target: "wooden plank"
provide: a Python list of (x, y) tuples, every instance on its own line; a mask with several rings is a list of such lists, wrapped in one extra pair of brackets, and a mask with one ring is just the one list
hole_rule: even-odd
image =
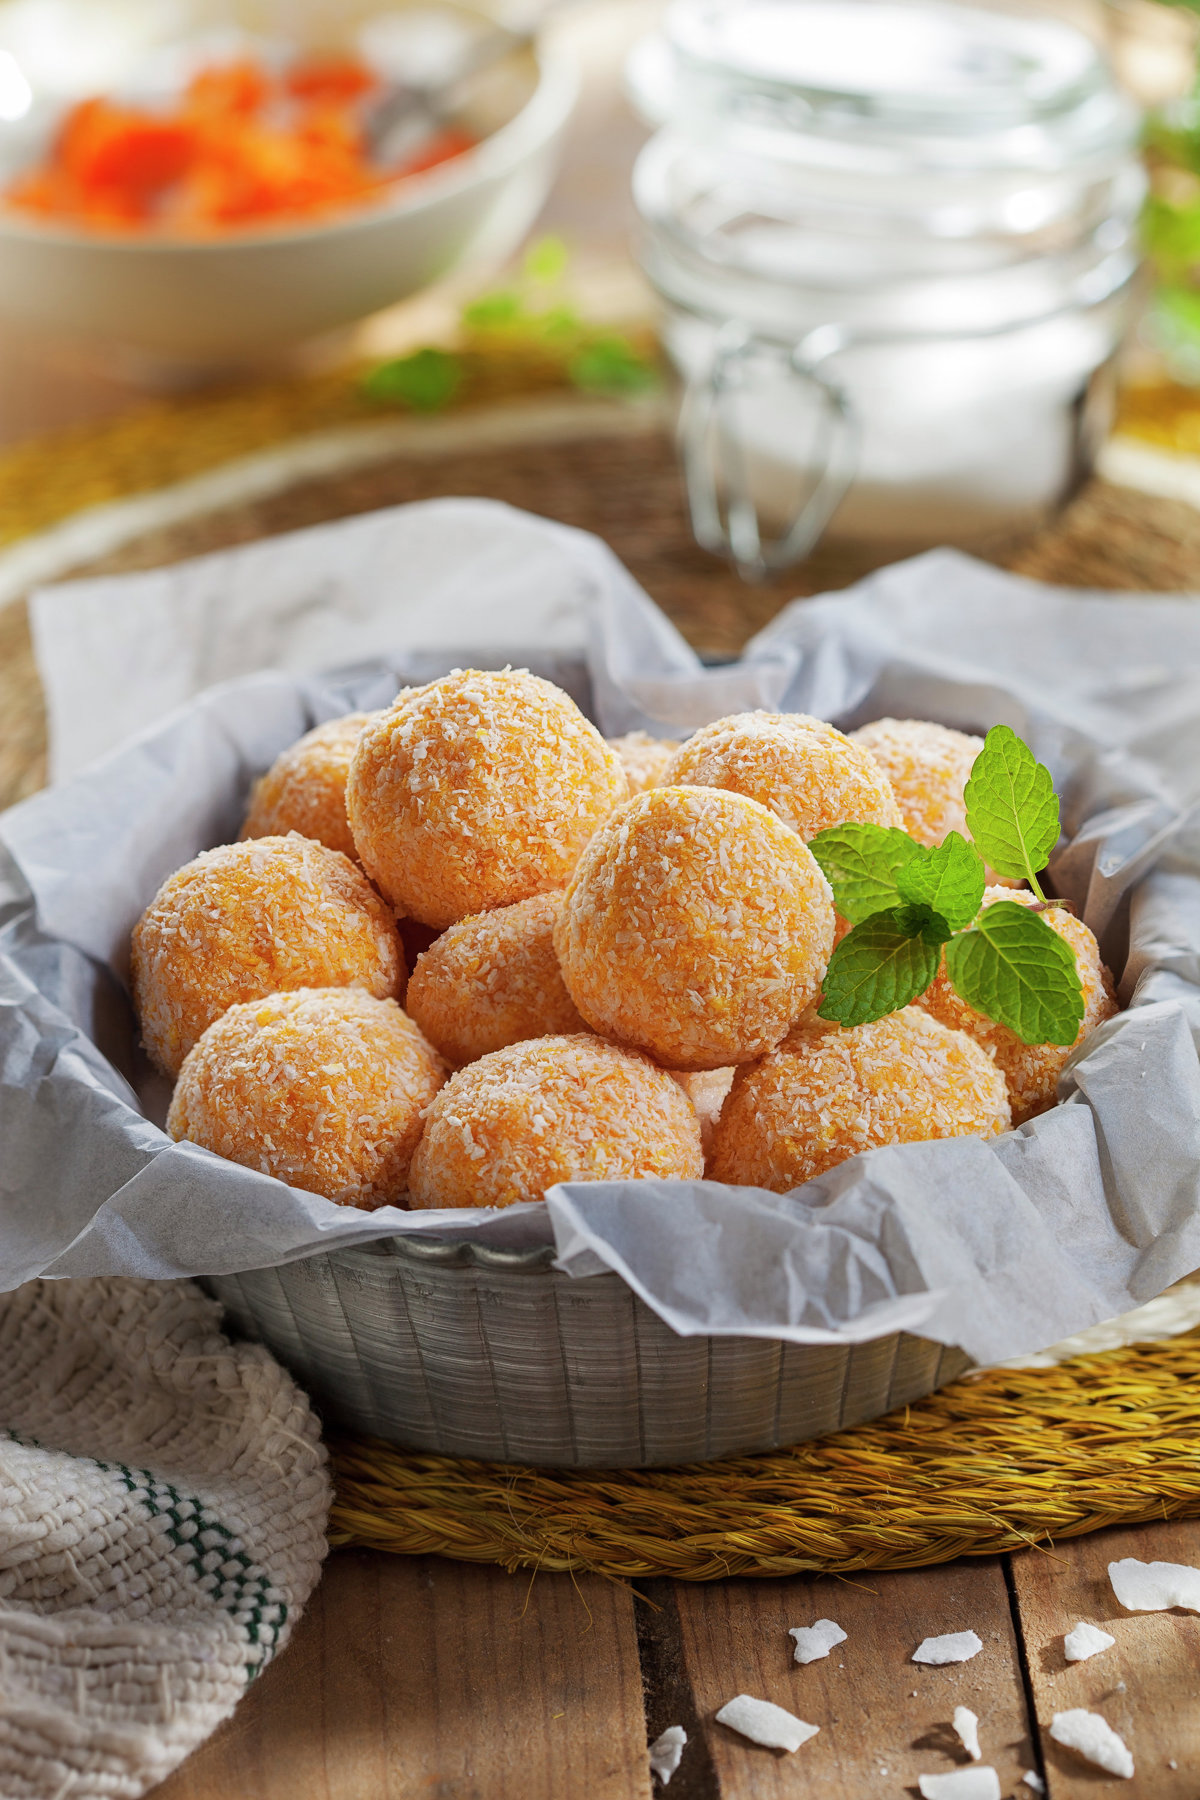
[(559, 1800), (574, 1794), (594, 1800), (651, 1800), (632, 1594), (625, 1588), (596, 1576), (515, 1575), (493, 1568), (365, 1552), (342, 1552), (331, 1558), (320, 1586), (286, 1651), (250, 1689), (232, 1719), (156, 1792), (168, 1800), (410, 1800), (413, 1795), (454, 1795), (456, 1800)]
[[(1125, 1741), (1135, 1759), (1135, 1779), (1118, 1787), (1131, 1800), (1194, 1800), (1200, 1789), (1200, 1617), (1183, 1613), (1131, 1614), (1117, 1604), (1107, 1573), (1108, 1562), (1126, 1557), (1200, 1565), (1200, 1521), (1116, 1528), (1056, 1545), (1052, 1553), (1030, 1550), (1012, 1558), (1013, 1583), (1042, 1744), (1050, 1800), (1095, 1800), (1101, 1773), (1049, 1739), (1053, 1713), (1081, 1706), (1101, 1713)], [(1063, 1654), (1062, 1635), (1082, 1619), (1114, 1635), (1115, 1646), (1084, 1662), (1068, 1665)]]
[[(705, 1754), (715, 1769), (721, 1800), (792, 1800), (803, 1791), (830, 1800), (890, 1800), (916, 1787), (918, 1773), (945, 1773), (966, 1761), (950, 1723), (957, 1704), (968, 1706), (979, 1715), (983, 1760), (996, 1766), (1004, 1794), (1010, 1794), (1033, 1758), (1017, 1645), (1003, 1569), (998, 1559), (965, 1560), (937, 1570), (863, 1574), (850, 1583), (824, 1577), (676, 1587), (682, 1651)], [(714, 1712), (740, 1691), (770, 1700), (821, 1728), (794, 1756), (753, 1746), (713, 1720)], [(985, 1647), (971, 1662), (938, 1668), (915, 1665), (909, 1659), (923, 1637), (968, 1629), (976, 1630)], [(835, 1620), (849, 1635), (826, 1659), (798, 1667), (788, 1629), (823, 1617)], [(680, 1800), (690, 1800), (681, 1783), (691, 1746), (680, 1769)]]

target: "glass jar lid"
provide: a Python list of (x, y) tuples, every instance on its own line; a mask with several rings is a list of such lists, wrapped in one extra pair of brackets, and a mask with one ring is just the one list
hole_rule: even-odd
[(1136, 111), (1118, 90), (1099, 48), (1082, 32), (1058, 20), (943, 0), (675, 0), (660, 35), (636, 54), (629, 73), (634, 99), (650, 119), (682, 128), (716, 129), (742, 148), (787, 158), (800, 139), (850, 137), (862, 152), (871, 140), (920, 142), (923, 161), (1002, 165), (1070, 163), (1117, 142), (1126, 147), (1136, 129)]

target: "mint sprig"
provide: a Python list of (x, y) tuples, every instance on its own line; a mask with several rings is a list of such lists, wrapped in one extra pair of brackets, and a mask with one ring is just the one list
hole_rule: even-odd
[(1049, 773), (1007, 726), (990, 730), (966, 787), (967, 819), (974, 843), (953, 831), (935, 848), (921, 846), (897, 829), (850, 822), (815, 835), (809, 846), (831, 885), (836, 911), (853, 926), (831, 956), (819, 1016), (847, 1027), (868, 1023), (917, 1000), (936, 977), (944, 945), (948, 977), (962, 998), (977, 1011), (1012, 1030), (1024, 1043), (1073, 1044), (1085, 1009), (1074, 951), (1037, 912), (1012, 900), (981, 908), (986, 879), (985, 858), (1000, 875), (1027, 878), (1040, 900), (1045, 900), (1037, 880), (1059, 835), (1059, 812)]
[(948, 926), (927, 907), (900, 906), (881, 911), (860, 923), (836, 946), (827, 970), (819, 1017), (849, 1026), (867, 1023), (907, 1006), (926, 990), (937, 974), (942, 943), (950, 935)]
[(902, 900), (916, 905), (925, 904), (946, 921), (951, 931), (959, 931), (970, 925), (979, 911), (985, 884), (985, 870), (978, 854), (957, 831), (950, 831), (941, 846), (905, 863), (898, 871), (897, 884)]
[(1075, 956), (1070, 946), (1037, 914), (1016, 902), (998, 902), (984, 910), (974, 929), (952, 938), (946, 947), (947, 974), (959, 995), (976, 1010), (1008, 1028), (1025, 1044), (1073, 1045), (1084, 1014), (1084, 1004)]
[(808, 845), (831, 886), (837, 911), (853, 924), (903, 901), (896, 879), (900, 868), (929, 854), (902, 830), (860, 822), (847, 822), (817, 833)]
[(975, 760), (965, 790), (967, 827), (979, 852), (995, 872), (1003, 877), (1027, 880), (1040, 901), (1046, 899), (1036, 877), (1045, 867), (1059, 836), (1059, 808), (1050, 773), (1008, 726), (995, 726), (988, 732), (983, 749)]

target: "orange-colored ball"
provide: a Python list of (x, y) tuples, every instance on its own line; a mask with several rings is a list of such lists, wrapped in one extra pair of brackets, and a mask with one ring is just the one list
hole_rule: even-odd
[[(863, 726), (850, 734), (853, 741), (871, 754), (891, 783), (906, 832), (923, 846), (937, 847), (953, 829), (970, 840), (966, 817), (965, 788), (976, 758), (984, 747), (984, 739), (927, 721), (884, 718)], [(1007, 887), (1024, 888), (1021, 879), (999, 877), (989, 870), (987, 880)]]
[(239, 835), (243, 839), (282, 835), (295, 831), (358, 860), (346, 812), (345, 791), (351, 758), (363, 728), (376, 714), (355, 713), (320, 725), (283, 751), (253, 789), (248, 813)]
[(952, 829), (968, 837), (964, 792), (974, 761), (984, 747), (983, 739), (927, 721), (886, 718), (869, 723), (850, 734), (851, 741), (869, 753), (887, 776), (900, 811), (904, 830), (920, 844), (930, 847), (939, 846)]
[(620, 759), (626, 775), (631, 796), (664, 783), (666, 770), (673, 756), (680, 747), (678, 741), (655, 738), (643, 731), (638, 730), (606, 741)]
[(804, 714), (749, 713), (731, 715), (701, 729), (676, 752), (662, 777), (666, 785), (690, 784), (738, 792), (767, 806), (807, 841), (824, 830), (851, 820), (897, 827), (901, 818), (887, 778), (871, 756), (830, 724)]
[(409, 982), (406, 1003), (408, 1012), (451, 1066), (460, 1067), (494, 1051), (529, 1038), (582, 1032), (587, 1029), (565, 988), (553, 942), (553, 925), (563, 897), (560, 889), (465, 919), (445, 930), (418, 959)]
[(692, 1105), (675, 1080), (646, 1057), (584, 1034), (530, 1039), (489, 1054), (455, 1074), (431, 1104), (411, 1170), (411, 1200), (414, 1207), (497, 1206), (539, 1200), (556, 1182), (696, 1178), (704, 1171), (700, 1127)]
[(713, 1069), (753, 1059), (773, 1047), (818, 994), (833, 946), (834, 912), (829, 885), (803, 840), (766, 807), (737, 794), (704, 787), (659, 787), (639, 795), (615, 811), (587, 845), (557, 918), (555, 942), (567, 989), (584, 1019), (602, 1036), (645, 1050), (666, 1067), (682, 1070)]
[(847, 1030), (809, 1015), (774, 1053), (738, 1071), (715, 1129), (707, 1173), (715, 1180), (788, 1192), (863, 1150), (889, 1145), (963, 1135), (994, 1136), (1010, 1127), (1009, 1106), (1003, 1077), (984, 1051), (966, 1034), (946, 1028), (912, 1006), (868, 1024)]
[(445, 1081), (446, 1067), (393, 999), (378, 999), (352, 988), (284, 992), (230, 1008), (204, 1032), (183, 1063), (166, 1124), (173, 1139), (187, 1139), (219, 1155), (336, 1202), (365, 1209), (404, 1202), (412, 1156), (423, 1128), (423, 1112)]
[(295, 833), (240, 842), (204, 852), (167, 879), (134, 928), (132, 940), (132, 984), (134, 1005), (148, 1053), (171, 1076), (206, 1028), (232, 1005), (303, 987), (355, 987), (382, 999), (401, 992), (406, 974), (402, 948), (390, 912), (353, 862), (340, 853)]
[[(1015, 1126), (1051, 1108), (1056, 1102), (1057, 1080), (1073, 1050), (1100, 1024), (1117, 1012), (1111, 976), (1101, 961), (1097, 941), (1088, 926), (1063, 908), (1051, 906), (1040, 915), (1074, 951), (1084, 999), (1084, 1016), (1073, 1044), (1069, 1047), (1047, 1044), (1027, 1045), (1007, 1027), (981, 1015), (961, 998), (949, 980), (943, 955), (936, 979), (916, 1003), (934, 1018), (968, 1034), (990, 1054), (1006, 1078)], [(1015, 890), (1004, 886), (986, 887), (982, 903), (983, 909), (1002, 900), (1031, 907), (1039, 903), (1028, 889)]]
[(399, 696), (394, 706), (364, 730), (354, 754), (347, 789), (347, 809), (363, 868), (400, 914), (436, 927), (563, 886), (591, 832), (629, 791), (619, 759), (564, 691), (525, 671), (461, 671)]

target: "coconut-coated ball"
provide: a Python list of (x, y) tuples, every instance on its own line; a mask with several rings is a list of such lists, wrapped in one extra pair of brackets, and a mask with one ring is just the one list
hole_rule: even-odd
[(430, 1106), (411, 1172), (411, 1203), (414, 1207), (495, 1206), (538, 1200), (555, 1182), (698, 1177), (704, 1171), (700, 1127), (694, 1109), (676, 1081), (646, 1057), (583, 1034), (527, 1040), (492, 1053), (454, 1074)]
[(968, 838), (964, 792), (974, 761), (984, 747), (984, 739), (927, 721), (886, 717), (863, 726), (850, 734), (851, 741), (869, 753), (887, 776), (895, 796), (905, 831), (920, 844), (936, 848), (952, 829)]
[(667, 766), (680, 746), (676, 740), (656, 738), (641, 730), (636, 730), (619, 737), (606, 740), (621, 761), (627, 778), (630, 795), (635, 794), (663, 784)]
[(803, 840), (764, 805), (738, 794), (709, 787), (652, 788), (618, 808), (595, 834), (582, 856), (555, 923), (555, 942), (567, 989), (582, 1016), (600, 1035), (646, 1051), (665, 1067), (680, 1070), (713, 1069), (750, 1060), (773, 1048), (819, 992), (833, 944), (834, 912), (829, 885)]
[(739, 1070), (715, 1128), (708, 1170), (711, 1179), (787, 1192), (862, 1151), (886, 1145), (964, 1135), (993, 1136), (1009, 1128), (1011, 1115), (1003, 1076), (985, 1052), (967, 1035), (943, 1026), (912, 1006), (851, 1030), (809, 1015), (774, 1053)]
[[(952, 829), (971, 840), (966, 819), (965, 787), (975, 760), (984, 747), (984, 739), (927, 721), (884, 718), (863, 726), (849, 736), (872, 755), (891, 782), (905, 831), (923, 846), (937, 847)], [(988, 881), (1005, 887), (1024, 888), (1019, 878), (1002, 878), (987, 870)]]
[(468, 669), (401, 694), (392, 708), (364, 729), (353, 756), (347, 790), (347, 808), (362, 867), (400, 914), (436, 927), (563, 886), (591, 832), (629, 792), (620, 760), (563, 690), (524, 671), (481, 672)]
[(375, 714), (356, 713), (321, 724), (283, 751), (254, 787), (247, 815), (239, 836), (244, 839), (287, 834), (293, 830), (358, 860), (346, 813), (345, 792), (351, 757), (363, 728)]
[(554, 946), (552, 929), (563, 896), (560, 889), (465, 919), (445, 930), (417, 960), (407, 989), (406, 1008), (428, 1038), (452, 1066), (461, 1067), (489, 1053), (529, 1038), (584, 1032), (586, 1028), (565, 987)]
[[(1051, 906), (1040, 915), (1074, 950), (1083, 995), (1084, 1015), (1072, 1046), (1025, 1044), (1007, 1027), (980, 1014), (960, 997), (949, 980), (943, 953), (937, 977), (917, 1002), (934, 1018), (968, 1034), (990, 1054), (1006, 1078), (1014, 1125), (1020, 1125), (1056, 1104), (1057, 1078), (1077, 1045), (1117, 1010), (1111, 975), (1101, 962), (1097, 941), (1088, 926), (1064, 908)], [(982, 908), (1004, 900), (1031, 907), (1039, 904), (1030, 890), (991, 885), (984, 892)]]
[(204, 1030), (231, 1006), (276, 992), (306, 987), (354, 987), (381, 999), (400, 993), (407, 975), (402, 948), (389, 910), (349, 857), (293, 833), (243, 841), (204, 852), (167, 879), (132, 931), (132, 998), (148, 1053), (159, 1066), (173, 1076)]
[(296, 990), (233, 1006), (207, 1028), (184, 1062), (168, 1114), (167, 1131), (234, 1161), (331, 1200), (368, 1210), (404, 1201), (411, 1159), (422, 1130), (423, 1111), (445, 1081), (446, 1067), (397, 1003), (348, 988)]
[(901, 820), (887, 777), (872, 757), (830, 724), (804, 714), (775, 714), (763, 711), (731, 715), (702, 728), (677, 751), (662, 777), (666, 785), (690, 784), (736, 792), (765, 804), (806, 841), (822, 831), (850, 820), (899, 827)]

